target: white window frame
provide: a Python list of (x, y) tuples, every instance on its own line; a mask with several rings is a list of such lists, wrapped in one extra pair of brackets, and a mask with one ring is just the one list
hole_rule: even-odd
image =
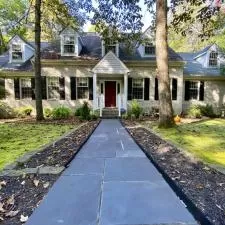
[[(64, 56), (75, 56), (76, 54), (76, 49), (77, 39), (76, 41), (77, 37), (77, 36), (73, 34), (65, 34), (61, 35), (61, 55)], [(63, 46), (68, 45), (74, 46), (74, 52), (65, 52), (65, 47)], [(70, 44), (66, 44), (65, 42), (65, 38), (68, 37), (70, 37), (68, 38), (72, 37), (74, 38), (74, 42)]]
[[(11, 57), (9, 58), (11, 58), (11, 62), (23, 62), (24, 60), (24, 45), (21, 43), (12, 43), (11, 46), (10, 53)], [(13, 53), (16, 52), (21, 52), (22, 54), (22, 58), (20, 59), (13, 59)], [(16, 45), (20, 46), (21, 50), (22, 51), (13, 51), (13, 46)]]
[[(31, 78), (21, 78), (19, 79), (20, 89), (20, 99), (32, 99), (32, 88)], [(27, 97), (23, 98), (22, 93), (22, 89), (25, 87), (21, 84), (23, 84), (23, 80), (27, 80), (25, 81), (29, 80), (30, 84), (30, 87), (29, 87), (31, 90), (31, 96), (29, 97)]]
[[(88, 100), (89, 98), (89, 81), (88, 77), (77, 77), (76, 80), (76, 85), (77, 83), (76, 88), (76, 95), (78, 100)], [(87, 91), (88, 95), (87, 93), (87, 98), (79, 98), (78, 93), (78, 88), (87, 88), (88, 92)], [(80, 85), (79, 84), (79, 79), (86, 79), (87, 81), (87, 82), (86, 86)]]
[(144, 100), (144, 79), (142, 78), (133, 78), (132, 81), (132, 94), (133, 92), (133, 88), (137, 88), (138, 87), (134, 87), (134, 81), (137, 80), (141, 80), (142, 82), (142, 98), (140, 99), (134, 98), (132, 95), (132, 99), (140, 100)]
[[(59, 77), (46, 77), (46, 82), (47, 96), (47, 100), (60, 100), (60, 91), (59, 93), (60, 88)], [(50, 85), (49, 82), (50, 84), (50, 79), (58, 79), (58, 98), (54, 97), (56, 98), (50, 98), (49, 95), (49, 86), (57, 87), (54, 85)]]
[(150, 54), (146, 53), (146, 47), (153, 47), (155, 50), (155, 45), (154, 47), (153, 43), (146, 43), (144, 46), (144, 56), (155, 56), (155, 52), (154, 54)]
[[(195, 88), (191, 88), (191, 83), (197, 83), (197, 99), (191, 98), (191, 95), (189, 100), (192, 101), (199, 101), (200, 97), (200, 81), (190, 81), (189, 93), (191, 89), (195, 90), (193, 89)], [(190, 96), (190, 93), (189, 94)]]
[[(210, 53), (209, 51), (208, 65), (208, 67), (213, 68), (215, 68), (219, 66), (218, 55), (218, 52), (216, 51), (211, 51)], [(212, 61), (215, 60), (216, 61), (216, 65), (210, 65), (210, 61)], [(210, 55), (214, 54), (218, 56), (216, 58), (215, 58)]]
[[(113, 52), (118, 58), (119, 56), (119, 45), (118, 41), (115, 41), (113, 44), (113, 42), (108, 45), (107, 46), (109, 46), (113, 47), (111, 46), (115, 47), (115, 51), (117, 52)], [(105, 41), (103, 39), (102, 44), (102, 57), (104, 57), (108, 52), (106, 54), (106, 45)]]

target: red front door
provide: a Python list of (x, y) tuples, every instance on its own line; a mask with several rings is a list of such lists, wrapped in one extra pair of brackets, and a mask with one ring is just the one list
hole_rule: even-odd
[(116, 82), (114, 81), (106, 81), (105, 84), (105, 107), (116, 107)]

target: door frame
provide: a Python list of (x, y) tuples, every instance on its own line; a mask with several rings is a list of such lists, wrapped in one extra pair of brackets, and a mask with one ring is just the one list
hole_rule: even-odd
[[(105, 82), (110, 81), (116, 82), (116, 107), (118, 107), (118, 102), (117, 97), (118, 93), (117, 95), (118, 89), (118, 82), (120, 85), (120, 94), (122, 90), (122, 82), (121, 80), (109, 79), (105, 79), (107, 80), (102, 79), (100, 82), (100, 84), (99, 89), (100, 87), (99, 91), (100, 89), (100, 95), (101, 93), (101, 84), (103, 84), (103, 94), (105, 99)], [(104, 108), (105, 106), (105, 100), (104, 102)]]

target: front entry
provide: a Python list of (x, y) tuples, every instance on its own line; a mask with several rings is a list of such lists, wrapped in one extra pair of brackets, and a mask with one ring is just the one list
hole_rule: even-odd
[(105, 81), (105, 107), (116, 107), (116, 81)]

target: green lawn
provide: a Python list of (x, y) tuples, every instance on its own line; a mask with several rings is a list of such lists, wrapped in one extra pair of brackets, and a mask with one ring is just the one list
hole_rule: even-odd
[(225, 119), (214, 119), (212, 120), (208, 120), (200, 122), (188, 124), (182, 124), (170, 129), (160, 129), (154, 124), (150, 123), (146, 126), (153, 128), (152, 129), (166, 139), (170, 141), (176, 145), (192, 153), (196, 156), (205, 162), (225, 166)]
[(54, 140), (58, 137), (69, 131), (70, 129), (74, 128), (74, 125), (65, 125), (43, 124), (0, 124), (0, 170), (6, 165), (14, 161), (19, 157), (25, 153), (29, 151), (34, 150)]

